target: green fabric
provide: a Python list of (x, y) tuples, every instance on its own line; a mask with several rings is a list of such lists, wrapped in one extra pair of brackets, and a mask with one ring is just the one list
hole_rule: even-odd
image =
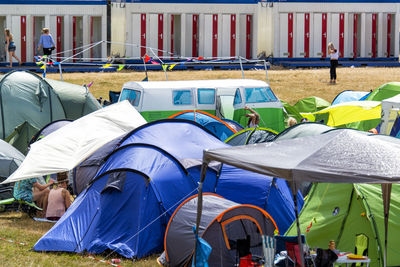
[(383, 100), (394, 96), (400, 94), (400, 82), (391, 82), (389, 83), (383, 84), (383, 85), (379, 87), (369, 94), (369, 95), (365, 100), (383, 101), (381, 100)]
[[(277, 132), (281, 132), (285, 129), (284, 118), (284, 113), (282, 108), (254, 108), (252, 109), (260, 115), (260, 122), (258, 126), (271, 129)], [(244, 115), (250, 112), (244, 109), (236, 109), (234, 112), (234, 120), (240, 124), (244, 127), (247, 127), (248, 119), (250, 119)]]
[(300, 122), (303, 117), (298, 111), (297, 109), (286, 102), (282, 100), (281, 101), (282, 105), (283, 104), (285, 112), (285, 122), (286, 126), (288, 124), (286, 123), (288, 118), (291, 117), (295, 118), (298, 121), (296, 122)]
[[(368, 243), (368, 238), (367, 236), (363, 234), (360, 234), (356, 236), (356, 241), (355, 245), (356, 251), (356, 255), (361, 255), (359, 256), (367, 255)], [(360, 266), (362, 264), (357, 264), (357, 266)]]
[(27, 122), (25, 122), (20, 125), (16, 127), (14, 131), (7, 137), (5, 139), (6, 143), (7, 142), (16, 148), (22, 153), (25, 155), (27, 154), (28, 150), (29, 143), (34, 135), (40, 130)]
[[(381, 185), (359, 184), (343, 184), (315, 183), (312, 188), (301, 212), (299, 216), (301, 233), (305, 235), (307, 243), (311, 247), (328, 248), (329, 240), (335, 240), (337, 249), (347, 252), (354, 252), (356, 241), (356, 236), (360, 234), (366, 235), (369, 239), (368, 248), (368, 256), (371, 260), (370, 266), (383, 266), (384, 238), (384, 227), (383, 204), (382, 198)], [(400, 219), (400, 184), (393, 184), (392, 189), (389, 219), (388, 252), (388, 262), (387, 266), (400, 266), (400, 254), (398, 250), (400, 246), (400, 227), (397, 226)], [(286, 235), (297, 235), (296, 223), (293, 223), (286, 233)], [(335, 216), (335, 210), (339, 210)]]
[(293, 106), (299, 113), (310, 113), (318, 111), (328, 107), (332, 105), (327, 101), (321, 98), (314, 96), (310, 96), (312, 97), (307, 97), (300, 100)]

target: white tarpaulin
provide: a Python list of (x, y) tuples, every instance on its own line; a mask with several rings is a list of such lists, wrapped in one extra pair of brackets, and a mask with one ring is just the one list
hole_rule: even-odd
[(32, 144), (30, 150), (25, 159), (17, 170), (6, 180), (2, 183), (7, 183), (34, 177), (71, 170), (105, 144), (114, 139), (125, 134), (147, 122), (128, 101), (124, 101), (93, 112), (59, 129), (40, 140)]

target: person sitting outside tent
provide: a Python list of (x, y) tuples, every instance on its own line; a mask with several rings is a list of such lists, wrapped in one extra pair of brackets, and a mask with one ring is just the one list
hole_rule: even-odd
[(248, 113), (244, 115), (249, 118), (247, 125), (248, 128), (253, 128), (258, 127), (259, 122), (260, 120), (260, 116), (257, 112), (250, 108), (246, 106), (245, 105), (244, 109), (249, 111), (252, 113)]
[(43, 213), (44, 215), (47, 207), (47, 203), (49, 191), (48, 187), (54, 183), (52, 179), (46, 184), (40, 184), (37, 178), (32, 178), (30, 179), (22, 180), (15, 183), (14, 188), (13, 194), (16, 199), (25, 201), (31, 203), (36, 202), (37, 206), (43, 209)]
[(57, 220), (62, 217), (66, 210), (70, 207), (71, 203), (71, 195), (67, 189), (68, 185), (68, 176), (67, 172), (57, 173), (57, 186), (50, 190), (48, 197), (48, 204), (46, 212), (46, 218), (50, 220)]
[(291, 117), (289, 117), (287, 123), (289, 128), (290, 127), (294, 125), (297, 124), (297, 120), (295, 118)]

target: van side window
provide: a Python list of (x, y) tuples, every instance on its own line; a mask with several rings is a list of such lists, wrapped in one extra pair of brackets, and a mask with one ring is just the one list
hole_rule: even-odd
[(192, 95), (191, 90), (175, 90), (171, 93), (173, 93), (173, 104), (176, 105), (192, 105)]
[(124, 88), (121, 93), (120, 100), (120, 101), (127, 100), (134, 106), (138, 106), (140, 102), (141, 92), (137, 90), (128, 89)]
[(278, 101), (276, 97), (270, 88), (266, 87), (262, 87), (260, 88), (245, 88), (245, 91), (246, 103), (255, 103), (270, 102), (274, 102)]
[(234, 100), (234, 104), (238, 104), (242, 103), (242, 99), (241, 97), (240, 90), (238, 89), (236, 89)]
[(214, 104), (215, 102), (215, 89), (199, 89), (197, 90), (198, 98), (198, 104)]

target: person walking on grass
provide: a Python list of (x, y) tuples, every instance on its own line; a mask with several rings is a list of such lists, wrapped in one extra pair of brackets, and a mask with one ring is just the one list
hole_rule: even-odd
[(331, 84), (335, 84), (336, 82), (336, 69), (338, 65), (339, 52), (338, 51), (334, 46), (333, 43), (329, 43), (328, 46), (328, 55), (330, 55), (330, 82)]
[(14, 57), (19, 63), (20, 66), (22, 63), (20, 59), (15, 55), (16, 47), (16, 46), (13, 39), (13, 35), (7, 27), (4, 31), (6, 42), (5, 40), (6, 48), (6, 52), (8, 52), (9, 56), (9, 63), (10, 61), (9, 67), (12, 67), (12, 58)]

